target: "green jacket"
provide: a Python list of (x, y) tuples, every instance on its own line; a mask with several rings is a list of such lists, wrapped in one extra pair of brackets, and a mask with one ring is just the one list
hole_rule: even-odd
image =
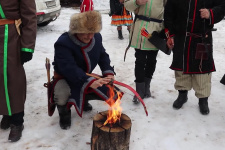
[[(151, 21), (149, 22), (138, 19), (136, 19), (131, 28), (132, 29), (130, 33), (130, 41), (132, 35), (131, 47), (138, 49), (145, 50), (158, 50), (155, 46), (148, 41), (145, 37), (141, 35), (141, 30), (142, 28), (146, 28), (149, 33), (151, 33), (154, 31), (161, 31), (164, 27), (163, 22), (161, 23), (153, 22)], [(136, 4), (136, 0), (125, 0), (124, 4), (125, 8), (129, 11), (133, 11), (136, 14), (145, 16), (149, 18), (155, 18), (153, 19), (163, 20), (165, 1), (167, 0), (150, 0), (144, 5), (140, 5), (140, 6)]]

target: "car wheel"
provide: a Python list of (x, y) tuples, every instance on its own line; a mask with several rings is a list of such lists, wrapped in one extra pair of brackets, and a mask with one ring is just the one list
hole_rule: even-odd
[(47, 26), (51, 21), (47, 21), (37, 24), (39, 27)]

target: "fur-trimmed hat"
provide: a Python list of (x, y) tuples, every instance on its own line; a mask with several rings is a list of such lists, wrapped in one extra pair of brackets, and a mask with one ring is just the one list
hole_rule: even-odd
[(102, 23), (101, 14), (98, 12), (93, 10), (93, 4), (92, 0), (83, 0), (83, 1), (80, 8), (81, 13), (76, 14), (72, 15), (70, 21), (69, 32), (73, 34), (76, 33), (97, 33), (101, 31), (102, 27)]

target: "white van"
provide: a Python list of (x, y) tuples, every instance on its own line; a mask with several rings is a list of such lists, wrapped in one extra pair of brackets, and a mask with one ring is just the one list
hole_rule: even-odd
[(37, 13), (36, 11), (37, 19), (37, 25), (40, 26), (45, 26), (47, 25), (52, 21), (56, 20), (57, 18), (60, 14), (61, 9), (60, 0), (35, 0), (36, 6)]

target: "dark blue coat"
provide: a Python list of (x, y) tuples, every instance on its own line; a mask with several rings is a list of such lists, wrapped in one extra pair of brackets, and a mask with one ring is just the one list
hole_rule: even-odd
[(74, 105), (79, 115), (82, 116), (84, 102), (86, 94), (90, 92), (94, 92), (104, 100), (108, 100), (108, 95), (107, 93), (108, 89), (105, 85), (96, 89), (88, 88), (96, 79), (92, 77), (86, 75), (86, 73), (92, 73), (96, 66), (99, 65), (103, 76), (114, 75), (114, 69), (110, 65), (110, 60), (109, 56), (106, 52), (102, 44), (102, 37), (100, 33), (96, 33), (90, 43), (85, 44), (78, 40), (76, 36), (66, 32), (66, 33), (62, 34), (56, 42), (54, 46), (55, 50), (54, 63), (53, 62), (55, 72), (64, 77), (71, 89), (71, 96), (68, 101), (68, 104)]

